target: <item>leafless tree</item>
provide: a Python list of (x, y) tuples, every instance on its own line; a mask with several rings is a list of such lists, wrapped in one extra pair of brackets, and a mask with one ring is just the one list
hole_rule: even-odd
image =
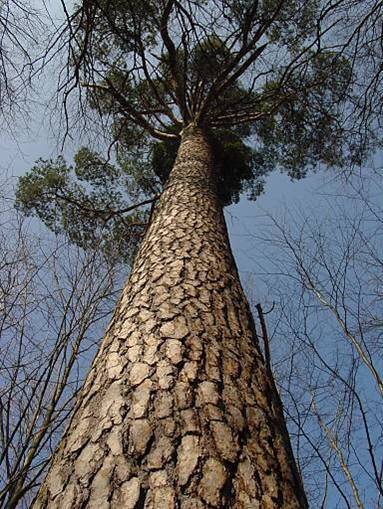
[(14, 124), (16, 111), (23, 111), (27, 109), (25, 92), (31, 84), (30, 80), (35, 68), (38, 58), (40, 39), (44, 25), (44, 3), (30, 1), (10, 0), (1, 0), (0, 5), (0, 109), (3, 119), (7, 120), (8, 126)]
[(32, 496), (50, 459), (52, 452), (72, 410), (74, 400), (108, 317), (114, 304), (118, 269), (112, 266), (96, 251), (86, 254), (68, 245), (63, 238), (40, 238), (26, 222), (9, 207), (13, 204), (3, 198), (0, 213), (0, 439), (0, 507), (28, 507)]
[(269, 274), (268, 285), (272, 289), (270, 299), (275, 301), (274, 311), (269, 315), (273, 370), (278, 379), (301, 471), (313, 506), (324, 508), (382, 508), (383, 449), (382, 445), (383, 423), (382, 407), (383, 385), (382, 329), (383, 265), (383, 209), (379, 201), (382, 192), (383, 174), (379, 169), (371, 177), (354, 179), (343, 187), (343, 194), (323, 197), (322, 210), (289, 212), (283, 221), (273, 217), (267, 233), (259, 238), (263, 247), (266, 241), (269, 260), (261, 269)]

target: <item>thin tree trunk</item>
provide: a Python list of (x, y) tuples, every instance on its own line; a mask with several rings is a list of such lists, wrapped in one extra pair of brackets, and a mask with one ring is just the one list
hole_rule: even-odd
[(216, 508), (281, 509), (306, 508), (307, 504), (290, 446), (279, 398), (260, 351), (249, 307), (240, 285), (229, 243), (221, 206), (218, 200), (210, 147), (202, 130), (190, 127), (185, 129), (175, 165), (101, 348), (92, 366), (69, 427), (54, 458), (53, 463), (32, 508), (140, 509), (185, 509)]

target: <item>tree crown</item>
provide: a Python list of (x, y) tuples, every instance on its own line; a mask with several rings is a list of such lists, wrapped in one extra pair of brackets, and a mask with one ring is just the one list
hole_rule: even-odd
[(70, 62), (73, 73), (71, 84), (78, 84), (85, 92), (89, 107), (102, 117), (116, 149), (113, 164), (90, 150), (82, 149), (77, 156), (74, 167), (68, 167), (60, 157), (57, 161), (41, 161), (20, 181), (18, 199), (25, 211), (39, 215), (49, 227), (67, 230), (74, 241), (87, 247), (93, 234), (114, 238), (120, 231), (135, 232), (133, 226), (145, 213), (129, 210), (129, 215), (118, 215), (117, 211), (129, 208), (126, 201), (139, 198), (144, 202), (160, 192), (172, 167), (183, 128), (192, 122), (204, 128), (211, 138), (223, 206), (235, 202), (245, 190), (253, 200), (263, 189), (265, 175), (274, 168), (286, 171), (293, 178), (302, 178), (310, 168), (322, 166), (342, 167), (362, 160), (368, 148), (345, 123), (354, 80), (351, 63), (343, 53), (326, 46), (329, 21), (323, 14), (325, 7), (320, 0), (286, 2), (281, 0), (250, 1), (246, 0), (142, 1), (100, 0), (79, 4), (70, 20)]

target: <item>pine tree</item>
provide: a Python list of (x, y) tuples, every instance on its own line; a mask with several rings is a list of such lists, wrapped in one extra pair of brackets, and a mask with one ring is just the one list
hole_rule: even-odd
[[(327, 24), (320, 17), (321, 2), (317, 0), (287, 2), (279, 0), (248, 1), (242, 0), (136, 2), (102, 0), (80, 5), (71, 21), (71, 63), (74, 79), (86, 90), (90, 108), (99, 112), (108, 123), (117, 148), (114, 163), (87, 149), (81, 149), (72, 168), (63, 160), (41, 161), (21, 180), (18, 192), (19, 207), (40, 216), (50, 228), (67, 230), (72, 240), (87, 249), (99, 238), (109, 253), (134, 261), (131, 274), (100, 349), (94, 361), (68, 427), (34, 503), (33, 508), (176, 508), (307, 508), (307, 502), (289, 442), (281, 404), (270, 369), (261, 352), (253, 319), (242, 289), (228, 239), (222, 209), (246, 190), (253, 199), (262, 190), (263, 176), (273, 168), (285, 169), (294, 179), (304, 176), (308, 169), (322, 164), (337, 167), (361, 160), (367, 145), (358, 143), (343, 120), (352, 80), (351, 65), (341, 53), (323, 49)], [(131, 198), (140, 199), (140, 205), (155, 204), (151, 212), (139, 212)], [(145, 236), (135, 255), (140, 234)]]

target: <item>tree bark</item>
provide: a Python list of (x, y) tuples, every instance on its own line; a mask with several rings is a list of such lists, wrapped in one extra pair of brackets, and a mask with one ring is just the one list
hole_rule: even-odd
[(209, 508), (286, 509), (307, 508), (307, 503), (289, 442), (279, 397), (260, 350), (250, 309), (241, 287), (228, 239), (222, 208), (219, 202), (212, 158), (208, 140), (201, 129), (190, 126), (183, 133), (177, 159), (100, 350), (93, 363), (69, 426), (56, 453), (50, 470), (33, 504), (33, 508), (142, 509), (190, 509)]

